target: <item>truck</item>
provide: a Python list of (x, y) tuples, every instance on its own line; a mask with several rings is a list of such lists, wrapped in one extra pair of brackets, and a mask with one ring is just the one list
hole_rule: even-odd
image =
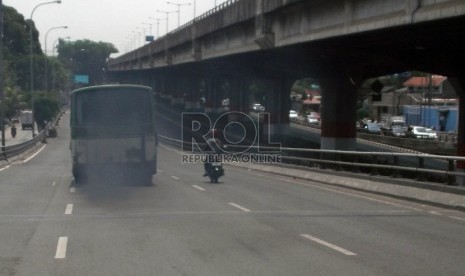
[(23, 130), (27, 128), (33, 128), (33, 120), (32, 111), (30, 110), (23, 110), (20, 115), (20, 118), (21, 126)]
[(381, 122), (382, 129), (384, 134), (390, 135), (398, 137), (405, 137), (408, 130), (408, 127), (403, 116), (396, 116), (388, 114), (384, 114), (380, 117), (382, 117)]

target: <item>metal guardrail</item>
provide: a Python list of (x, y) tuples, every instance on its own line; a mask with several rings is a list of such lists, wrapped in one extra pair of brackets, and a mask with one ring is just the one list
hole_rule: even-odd
[(2, 147), (1, 146), (0, 156), (0, 160), (7, 160), (12, 157), (20, 154), (28, 150), (34, 146), (38, 143), (43, 141), (46, 137), (46, 131), (45, 129), (41, 131), (34, 137), (34, 138), (25, 142), (20, 143), (13, 145)]
[(0, 160), (7, 160), (10, 158), (20, 154), (28, 150), (33, 147), (37, 144), (45, 141), (49, 133), (50, 128), (54, 128), (58, 125), (62, 115), (64, 114), (65, 110), (62, 110), (58, 115), (53, 122), (50, 122), (49, 126), (40, 131), (33, 139), (20, 143), (4, 147), (0, 147)]
[[(418, 153), (378, 152), (369, 152), (347, 151), (281, 147), (253, 146), (245, 147), (256, 152), (246, 152), (251, 155), (257, 154), (258, 149), (265, 151), (278, 152), (281, 156), (282, 163), (288, 163), (304, 167), (314, 167), (322, 169), (328, 169), (344, 171), (349, 171), (353, 173), (367, 173), (373, 175), (383, 175), (402, 178), (412, 178), (420, 181), (437, 182), (444, 183), (448, 185), (457, 185), (456, 181), (458, 177), (465, 178), (465, 172), (457, 171), (455, 165), (457, 161), (465, 161), (465, 157), (451, 156), (446, 156)], [(190, 143), (160, 135), (160, 141), (166, 144), (177, 147), (181, 149)], [(428, 168), (425, 164), (429, 161), (440, 162), (441, 168)], [(228, 151), (233, 149), (244, 150), (244, 146), (227, 145)]]

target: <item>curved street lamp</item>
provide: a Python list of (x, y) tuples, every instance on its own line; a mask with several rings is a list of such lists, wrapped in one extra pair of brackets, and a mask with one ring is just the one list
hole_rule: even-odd
[(170, 13), (174, 13), (178, 11), (167, 11), (157, 10), (157, 12), (161, 13), (165, 13), (166, 17), (164, 18), (166, 21), (166, 34), (168, 34), (168, 21), (169, 17), (168, 17)]
[(34, 107), (34, 95), (33, 90), (34, 92), (33, 69), (33, 42), (32, 29), (33, 25), (32, 24), (33, 20), (33, 15), (36, 9), (41, 6), (48, 4), (52, 4), (55, 3), (60, 4), (62, 0), (58, 0), (54, 1), (51, 1), (37, 4), (33, 9), (30, 16), (29, 20), (30, 38), (30, 89), (31, 95), (32, 115), (33, 120), (32, 127), (32, 134), (33, 138), (35, 136), (35, 132)]
[(45, 49), (45, 58), (46, 56), (45, 63), (45, 91), (48, 92), (48, 67), (47, 50), (47, 38), (50, 31), (57, 29), (66, 29), (69, 27), (65, 25), (63, 26), (58, 26), (50, 28), (46, 33), (45, 37), (45, 41), (44, 45)]
[(178, 25), (177, 27), (181, 26), (180, 25), (180, 7), (183, 6), (191, 5), (191, 3), (176, 3), (168, 1), (167, 0), (167, 4), (169, 4), (177, 6), (177, 11), (176, 11), (178, 14)]
[(156, 24), (157, 27), (156, 38), (159, 38), (160, 34), (159, 33), (160, 20), (167, 20), (167, 18), (161, 18), (157, 17), (157, 18), (152, 17), (148, 18), (151, 19), (156, 20), (157, 23)]

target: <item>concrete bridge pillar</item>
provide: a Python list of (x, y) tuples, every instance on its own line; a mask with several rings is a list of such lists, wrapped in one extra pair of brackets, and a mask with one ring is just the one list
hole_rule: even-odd
[(161, 92), (163, 88), (162, 82), (163, 84), (163, 78), (159, 77), (156, 77), (155, 80), (155, 84), (154, 82), (153, 88), (155, 95), (158, 98), (160, 98)]
[(170, 103), (171, 101), (171, 96), (169, 92), (169, 82), (167, 78), (167, 77), (164, 76), (160, 78), (158, 84), (158, 89), (159, 87), (158, 94), (159, 98), (166, 103)]
[(184, 109), (184, 93), (185, 89), (184, 80), (185, 79), (177, 77), (173, 77), (171, 78), (170, 79), (170, 87), (171, 101), (171, 105), (172, 105), (178, 108)]
[(245, 113), (249, 113), (250, 105), (248, 97), (248, 86), (251, 80), (245, 75), (240, 76), (236, 76), (228, 78), (230, 84), (231, 92), (229, 96), (230, 100), (229, 111), (233, 111)]
[(293, 83), (296, 80), (281, 76), (273, 79), (272, 84), (272, 88), (271, 93), (266, 97), (265, 111), (267, 114), (264, 119), (264, 125), (263, 134), (266, 136), (263, 138), (269, 137), (268, 141), (279, 141), (284, 133), (289, 126), (290, 93)]
[(188, 111), (198, 111), (201, 109), (200, 100), (199, 82), (200, 82), (199, 78), (195, 77), (188, 77), (187, 82), (186, 92), (184, 98), (185, 106), (185, 110)]
[(342, 73), (337, 73), (320, 79), (320, 83), (322, 90), (322, 100), (320, 113), (321, 115), (321, 149), (338, 150), (355, 150), (356, 146), (356, 111), (357, 87), (350, 81), (350, 77), (346, 74)]
[(222, 81), (219, 77), (215, 76), (211, 76), (206, 79), (206, 90), (205, 97), (204, 112), (210, 117), (212, 121), (216, 120), (220, 113), (225, 112), (226, 110), (222, 103), (223, 98), (222, 96), (221, 89)]
[[(458, 77), (450, 77), (449, 80), (453, 86), (457, 93), (459, 100), (458, 125), (457, 151), (457, 156), (465, 157), (465, 72)], [(456, 161), (456, 168), (458, 171), (465, 172), (465, 161)], [(457, 177), (457, 184), (462, 185), (460, 186), (465, 186), (465, 177)]]

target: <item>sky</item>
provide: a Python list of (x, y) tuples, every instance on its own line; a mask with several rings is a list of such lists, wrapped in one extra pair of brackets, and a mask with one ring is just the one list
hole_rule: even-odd
[[(62, 0), (61, 4), (54, 3), (42, 5), (36, 8), (32, 16), (40, 35), (39, 39), (44, 51), (47, 44), (47, 54), (52, 56), (52, 50), (59, 38), (74, 40), (86, 39), (111, 43), (118, 49), (119, 53), (111, 56), (117, 56), (143, 45), (144, 35), (150, 35), (150, 28), (152, 35), (156, 36), (157, 30), (156, 18), (166, 18), (166, 13), (157, 12), (157, 10), (168, 11), (178, 11), (178, 5), (168, 4), (166, 0)], [(14, 8), (28, 20), (34, 8), (39, 4), (54, 1), (52, 0), (3, 0), (3, 4)], [(194, 18), (194, 0), (170, 0), (169, 2), (183, 5), (179, 6), (180, 10), (179, 16), (180, 26)], [(228, 0), (195, 0), (195, 14), (198, 16), (214, 8), (215, 4), (219, 5)], [(178, 12), (168, 13), (168, 31), (174, 30), (178, 25)], [(161, 19), (158, 28), (160, 37), (166, 33), (166, 20)], [(45, 37), (48, 31), (46, 44)]]

